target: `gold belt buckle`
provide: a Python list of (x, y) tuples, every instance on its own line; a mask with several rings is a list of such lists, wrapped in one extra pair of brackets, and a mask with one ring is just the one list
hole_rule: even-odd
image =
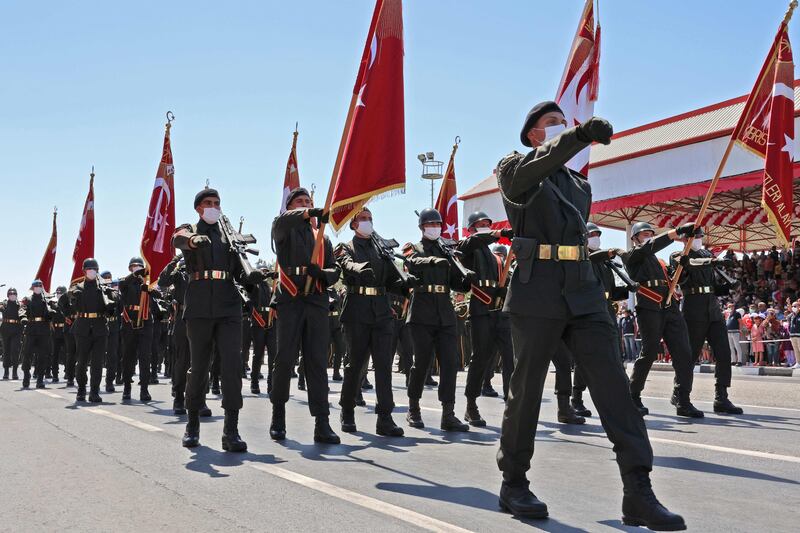
[(440, 285), (436, 285), (435, 287), (434, 285), (434, 292), (442, 294), (445, 293), (445, 287)]
[(371, 287), (364, 287), (363, 290), (363, 294), (371, 296), (375, 296), (379, 293), (378, 292), (377, 288)]
[(540, 244), (539, 247), (539, 259), (545, 260), (549, 260), (552, 258), (551, 247), (550, 245), (546, 245)]
[(558, 260), (563, 260), (576, 261), (578, 258), (578, 246), (558, 246)]

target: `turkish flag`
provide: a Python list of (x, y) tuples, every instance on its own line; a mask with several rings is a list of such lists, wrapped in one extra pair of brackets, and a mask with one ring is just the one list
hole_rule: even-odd
[(291, 191), (296, 188), (300, 187), (298, 163), (297, 162), (296, 148), (298, 132), (296, 130), (294, 133), (293, 141), (286, 168), (285, 174), (280, 213), (284, 213), (286, 210), (286, 202)]
[(403, 78), (403, 25), (401, 0), (377, 0), (353, 94), (353, 101), (343, 136), (340, 165), (333, 187), (330, 205), (330, 222), (337, 232), (365, 203), (375, 196), (405, 187), (404, 99)]
[(443, 222), (442, 233), (442, 237), (453, 240), (459, 240), (459, 225), (456, 181), (454, 167), (455, 148), (451, 155), (439, 193), (438, 197), (436, 201), (435, 208), (440, 214)]
[[(556, 101), (563, 112), (567, 122), (567, 127), (578, 126), (593, 116), (595, 102), (598, 96), (599, 80), (600, 24), (595, 25), (593, 0), (586, 0), (585, 4), (556, 96)], [(568, 167), (588, 176), (590, 146), (575, 155), (567, 164)]]
[(93, 186), (94, 172), (92, 171), (90, 178), (89, 190), (85, 202), (78, 235), (73, 253), (73, 259), (74, 265), (71, 280), (71, 285), (83, 281), (83, 260), (94, 257), (94, 246), (95, 242), (94, 227), (94, 199)]
[(174, 251), (171, 245), (171, 237), (175, 230), (175, 215), (174, 170), (170, 141), (170, 132), (171, 124), (167, 122), (161, 160), (156, 175), (141, 242), (141, 253), (149, 273), (151, 285), (156, 283), (159, 275), (171, 260), (174, 255)]
[(762, 192), (762, 205), (769, 219), (775, 227), (777, 236), (787, 247), (791, 241), (791, 234), (793, 207), (793, 184), (794, 132), (794, 71), (792, 51), (785, 25), (778, 46), (775, 68), (775, 74), (771, 97), (764, 178)]
[(54, 210), (53, 217), (52, 230), (51, 237), (35, 277), (35, 279), (42, 280), (44, 291), (48, 293), (50, 292), (52, 276), (56, 256), (57, 240), (57, 226), (56, 222), (57, 212)]

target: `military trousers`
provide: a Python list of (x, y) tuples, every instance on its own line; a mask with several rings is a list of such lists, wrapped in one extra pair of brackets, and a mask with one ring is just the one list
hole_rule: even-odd
[(251, 381), (256, 383), (260, 380), (259, 375), (263, 370), (265, 352), (267, 357), (266, 363), (268, 376), (272, 374), (277, 350), (277, 334), (275, 325), (268, 328), (264, 328), (255, 323), (252, 326), (251, 334), (253, 349), (253, 356), (251, 374)]
[(534, 451), (534, 438), (539, 417), (543, 389), (550, 362), (564, 342), (583, 371), (592, 399), (599, 413), (601, 423), (613, 447), (621, 475), (641, 467), (651, 471), (653, 456), (643, 419), (634, 405), (629, 393), (625, 374), (619, 363), (619, 350), (613, 324), (606, 312), (561, 319), (551, 319), (511, 314), (511, 322), (515, 359), (503, 420), (497, 462), (506, 482), (513, 484), (524, 482)]
[(74, 380), (75, 376), (76, 362), (76, 340), (74, 335), (67, 329), (64, 336), (65, 346), (65, 370), (64, 375), (66, 380)]
[(107, 341), (105, 357), (106, 379), (105, 380), (107, 385), (113, 385), (119, 364), (120, 364), (120, 333), (119, 329), (115, 327), (117, 323), (110, 323), (109, 328), (110, 332), (107, 338)]
[(353, 410), (356, 404), (356, 398), (361, 388), (363, 377), (371, 355), (373, 360), (377, 401), (375, 412), (379, 415), (387, 415), (392, 413), (394, 406), (392, 388), (392, 372), (393, 356), (391, 352), (393, 329), (393, 321), (390, 317), (373, 324), (366, 324), (351, 322), (343, 324), (346, 337), (349, 357), (344, 369), (344, 374), (340, 399), (340, 404), (343, 410)]
[(173, 332), (174, 357), (171, 369), (172, 385), (175, 392), (175, 397), (179, 399), (183, 399), (185, 395), (187, 380), (187, 374), (190, 364), (190, 358), (189, 341), (187, 335), (186, 321), (179, 317), (175, 322)]
[(90, 369), (90, 392), (99, 392), (103, 369), (103, 360), (106, 352), (108, 340), (108, 336), (76, 336), (76, 349), (77, 353), (76, 362), (76, 380), (79, 387), (85, 388), (87, 383), (87, 365)]
[(439, 373), (438, 398), (442, 404), (455, 403), (455, 391), (458, 366), (458, 354), (457, 350), (458, 334), (456, 325), (443, 326), (414, 323), (408, 323), (414, 348), (414, 360), (410, 376), (408, 388), (408, 397), (412, 399), (420, 399), (435, 355), (439, 363)]
[(689, 393), (692, 387), (693, 371), (688, 333), (686, 323), (675, 304), (666, 309), (656, 310), (637, 308), (637, 320), (642, 341), (641, 351), (633, 366), (633, 371), (630, 381), (630, 389), (632, 394), (639, 395), (643, 389), (650, 370), (660, 350), (660, 344), (663, 339), (670, 354), (677, 387)]
[(330, 348), (333, 354), (333, 359), (332, 366), (334, 370), (339, 370), (343, 364), (347, 365), (349, 363), (346, 359), (350, 353), (347, 347), (348, 345), (345, 341), (345, 334), (341, 325), (339, 327), (330, 329)]
[(21, 331), (4, 331), (2, 335), (2, 339), (4, 351), (3, 364), (5, 369), (16, 367), (19, 363), (19, 359), (21, 347), (22, 336)]
[[(500, 355), (504, 357), (503, 350), (509, 350), (511, 346), (503, 346), (507, 340), (510, 345), (510, 338), (504, 339), (504, 333), (508, 335), (508, 330), (501, 329), (502, 314), (496, 310), (484, 315), (472, 316), (470, 320), (471, 324), (471, 337), (472, 355), (470, 359), (465, 390), (465, 397), (474, 399), (481, 395), (484, 379), (489, 372), (489, 380), (494, 372), (495, 360), (498, 349), (502, 350)], [(503, 362), (505, 367), (505, 356)]]
[(25, 347), (22, 365), (23, 371), (29, 371), (32, 365), (35, 365), (37, 375), (44, 377), (46, 370), (49, 366), (49, 361), (52, 349), (50, 336), (49, 332), (44, 334), (26, 334)]
[(692, 369), (699, 359), (706, 339), (713, 353), (715, 364), (715, 381), (717, 386), (726, 387), (731, 387), (731, 353), (727, 330), (725, 322), (721, 320), (713, 321), (691, 321), (687, 320), (686, 323), (688, 331), (690, 348), (692, 356), (691, 363)]
[(145, 386), (149, 385), (151, 368), (150, 366), (152, 345), (153, 331), (152, 326), (147, 325), (140, 329), (133, 330), (129, 325), (125, 325), (122, 331), (122, 337), (124, 345), (123, 376), (124, 383), (131, 383), (138, 362), (139, 382), (140, 385)]
[(185, 318), (191, 361), (187, 376), (185, 403), (187, 410), (198, 410), (204, 405), (209, 372), (215, 350), (219, 359), (222, 397), (222, 407), (226, 410), (240, 410), (243, 404), (241, 391), (242, 385), (241, 337), (242, 333), (242, 316), (214, 318)]

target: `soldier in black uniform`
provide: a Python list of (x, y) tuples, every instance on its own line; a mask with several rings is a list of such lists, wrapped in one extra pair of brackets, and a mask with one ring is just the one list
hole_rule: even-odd
[(512, 245), (517, 261), (505, 304), (510, 314), (516, 362), (504, 414), (497, 463), (504, 476), (499, 500), (501, 507), (518, 516), (547, 517), (547, 506), (530, 491), (526, 473), (530, 466), (544, 383), (550, 361), (562, 342), (566, 343), (584, 373), (604, 428), (614, 447), (624, 487), (623, 522), (629, 525), (644, 525), (652, 529), (685, 527), (682, 518), (667, 511), (654, 497), (649, 478), (653, 457), (644, 422), (630, 398), (626, 377), (619, 364), (619, 351), (613, 324), (607, 312), (604, 290), (588, 259), (586, 223), (591, 203), (591, 188), (583, 176), (564, 165), (593, 141), (608, 144), (612, 134), (611, 125), (603, 119), (593, 118), (576, 127), (566, 129), (566, 120), (556, 102), (544, 102), (534, 107), (527, 116), (520, 137), (523, 145), (535, 147), (526, 155), (514, 152), (498, 163), (498, 183), (508, 217), (515, 236)]
[(105, 378), (105, 391), (108, 393), (115, 393), (115, 387), (114, 383), (120, 364), (120, 317), (122, 313), (122, 303), (118, 291), (118, 284), (114, 282), (112, 275), (110, 271), (103, 271), (100, 275), (100, 282), (103, 286), (108, 288), (113, 295), (114, 307), (114, 311), (108, 314), (106, 320), (109, 332), (106, 349), (105, 360), (106, 375)]
[[(724, 264), (725, 258), (716, 259), (711, 252), (703, 248), (702, 241), (704, 233), (701, 227), (695, 231), (691, 249), (688, 254), (680, 258), (680, 263), (684, 267), (679, 281), (684, 299), (682, 305), (682, 313), (688, 329), (692, 368), (696, 364), (700, 356), (704, 342), (707, 340), (713, 352), (715, 361), (715, 397), (713, 405), (714, 412), (728, 414), (742, 414), (743, 410), (729, 401), (727, 389), (731, 386), (731, 352), (728, 340), (726, 324), (719, 305), (717, 295), (727, 295), (727, 289), (716, 281), (715, 265)], [(675, 394), (672, 399), (677, 399)]]
[(3, 380), (9, 380), (9, 369), (12, 371), (11, 379), (18, 380), (18, 371), (19, 359), (25, 319), (25, 311), (17, 300), (18, 296), (16, 289), (12, 287), (7, 290), (7, 299), (0, 304), (0, 309), (3, 315), (3, 321), (0, 327), (4, 351), (3, 363), (4, 369)]
[(76, 378), (78, 383), (76, 401), (86, 401), (87, 363), (90, 367), (90, 377), (89, 402), (98, 403), (102, 401), (99, 392), (103, 368), (103, 359), (106, 351), (109, 332), (107, 316), (115, 314), (116, 308), (116, 295), (108, 285), (98, 283), (98, 262), (91, 257), (83, 261), (84, 280), (71, 286), (68, 292), (69, 308), (61, 310), (66, 314), (72, 314), (76, 316), (72, 331), (76, 338), (77, 358)]
[[(509, 314), (503, 310), (503, 302), (501, 301), (499, 306), (499, 315), (497, 327), (498, 332), (497, 339), (498, 348), (500, 359), (503, 396), (504, 402), (507, 398), (510, 381), (514, 366), (514, 355)], [(504, 266), (507, 258), (508, 250), (506, 246), (501, 244), (496, 244), (493, 249), (493, 254), (495, 254)], [(495, 372), (495, 368), (491, 365), (487, 370), (484, 386), (482, 392), (482, 396), (487, 396), (488, 388), (491, 388), (491, 380)], [(512, 259), (512, 266), (506, 279), (506, 289), (513, 272), (513, 257)]]
[(243, 404), (241, 392), (242, 303), (242, 297), (233, 280), (237, 280), (244, 285), (256, 283), (263, 279), (263, 275), (258, 269), (245, 276), (241, 260), (232, 250), (218, 222), (221, 215), (219, 194), (215, 189), (205, 188), (195, 196), (194, 207), (201, 219), (194, 225), (185, 224), (178, 227), (173, 238), (173, 246), (183, 251), (189, 282), (185, 297), (184, 317), (189, 341), (191, 362), (187, 377), (186, 398), (188, 421), (182, 443), (186, 448), (199, 446), (199, 424), (200, 410), (204, 405), (208, 376), (213, 352), (215, 348), (219, 357), (222, 391), (222, 405), (225, 415), (222, 443), (223, 450), (234, 452), (247, 451), (247, 445), (238, 434), (238, 416)]
[(267, 357), (267, 392), (271, 392), (272, 374), (277, 348), (276, 329), (274, 323), (274, 314), (269, 306), (273, 294), (271, 283), (267, 281), (277, 278), (277, 272), (268, 271), (262, 270), (265, 277), (264, 281), (248, 286), (248, 298), (249, 320), (253, 350), (253, 362), (250, 376), (251, 382), (251, 393), (260, 394), (260, 377), (266, 351)]
[(139, 369), (140, 401), (147, 402), (151, 400), (148, 388), (150, 382), (151, 372), (150, 364), (154, 329), (152, 308), (147, 312), (146, 316), (139, 316), (143, 311), (141, 307), (141, 293), (146, 292), (149, 304), (153, 303), (152, 297), (149, 293), (149, 289), (144, 282), (145, 271), (143, 258), (135, 257), (129, 261), (129, 275), (120, 279), (119, 286), (120, 297), (123, 307), (122, 337), (124, 345), (123, 375), (124, 387), (122, 399), (129, 400), (131, 395), (131, 385), (135, 368), (138, 360)]
[(641, 403), (641, 393), (652, 365), (656, 359), (662, 338), (670, 352), (678, 389), (676, 411), (678, 417), (703, 418), (703, 413), (694, 407), (690, 400), (693, 375), (693, 367), (686, 323), (680, 313), (678, 299), (674, 294), (668, 306), (666, 302), (670, 277), (665, 264), (654, 255), (680, 238), (694, 235), (694, 226), (690, 223), (656, 236), (652, 226), (640, 221), (632, 227), (633, 248), (622, 256), (626, 268), (632, 279), (640, 284), (636, 297), (636, 313), (642, 344), (640, 355), (635, 361), (630, 383), (631, 396), (642, 414), (648, 414), (648, 409)]
[[(281, 281), (272, 299), (278, 315), (277, 332), (278, 350), (273, 373), (273, 390), (270, 396), (273, 409), (269, 435), (275, 440), (285, 440), (285, 404), (289, 398), (290, 381), (294, 364), (302, 347), (304, 371), (308, 387), (308, 399), (310, 414), (315, 417), (314, 441), (337, 444), (341, 441), (330, 427), (328, 394), (327, 357), (329, 342), (328, 312), (329, 306), (327, 288), (338, 282), (340, 271), (334, 259), (332, 243), (325, 237), (321, 264), (311, 261), (317, 231), (312, 219), (326, 224), (328, 215), (323, 209), (315, 208), (307, 189), (297, 187), (287, 196), (286, 211), (274, 219), (272, 226), (272, 239), (275, 246)], [(310, 292), (305, 294), (306, 280), (311, 282)]]
[(378, 401), (375, 410), (377, 415), (376, 434), (387, 436), (403, 436), (403, 429), (397, 426), (391, 416), (394, 406), (392, 391), (392, 366), (393, 360), (392, 345), (393, 325), (391, 307), (388, 292), (402, 293), (405, 286), (392, 258), (387, 256), (378, 249), (373, 239), (373, 222), (372, 213), (365, 207), (351, 220), (350, 228), (356, 233), (350, 242), (339, 244), (333, 254), (342, 270), (347, 292), (344, 298), (341, 317), (347, 339), (348, 359), (345, 367), (340, 402), (341, 408), (341, 427), (343, 432), (356, 432), (354, 409), (371, 354), (375, 370), (375, 389)]
[(31, 373), (31, 366), (35, 365), (37, 377), (36, 389), (45, 389), (44, 378), (51, 350), (50, 341), (50, 324), (51, 310), (44, 296), (43, 283), (39, 280), (34, 280), (31, 287), (33, 293), (30, 297), (25, 308), (25, 314), (27, 321), (25, 329), (25, 343), (24, 354), (22, 363), (23, 377), (22, 388), (29, 388)]
[(454, 246), (449, 251), (444, 248), (450, 245), (440, 239), (442, 222), (441, 214), (434, 209), (426, 208), (419, 213), (418, 226), (422, 232), (422, 240), (415, 244), (407, 243), (403, 250), (409, 270), (420, 282), (413, 290), (407, 321), (410, 327), (414, 350), (414, 361), (408, 386), (409, 406), (407, 420), (411, 427), (424, 428), (419, 403), (434, 356), (438, 359), (440, 383), (438, 389), (438, 396), (442, 406), (441, 429), (447, 431), (468, 431), (469, 426), (461, 422), (454, 414), (456, 378), (458, 362), (457, 347), (457, 321), (450, 295), (451, 290), (466, 292), (477, 279), (475, 273), (467, 269), (463, 273), (458, 269), (454, 259)]
[(74, 314), (70, 311), (69, 298), (66, 292), (59, 297), (57, 304), (57, 308), (63, 313), (65, 322), (64, 331), (65, 359), (65, 364), (64, 377), (66, 381), (66, 387), (73, 387), (74, 383), (76, 364), (76, 346), (75, 337), (72, 331), (75, 318)]
[[(65, 351), (65, 317), (57, 306), (51, 309), (51, 355), (50, 360), (52, 383), (59, 383), (59, 366)], [(66, 292), (66, 287), (58, 286), (55, 293), (56, 303)]]
[(481, 395), (485, 376), (490, 367), (495, 363), (497, 350), (505, 340), (499, 337), (510, 332), (499, 327), (501, 322), (501, 310), (497, 304), (505, 298), (506, 288), (497, 286), (504, 266), (500, 258), (491, 252), (490, 247), (502, 237), (508, 238), (512, 237), (511, 229), (491, 230), (492, 221), (484, 212), (478, 211), (468, 216), (468, 228), (471, 234), (459, 243), (458, 249), (461, 253), (461, 261), (466, 267), (475, 272), (478, 278), (470, 287), (472, 293), (469, 304), (469, 312), (471, 327), (472, 358), (470, 361), (465, 390), (467, 401), (465, 421), (474, 426), (485, 426), (486, 422), (480, 415), (476, 400)]
[(334, 287), (328, 291), (329, 295), (329, 318), (330, 340), (330, 350), (333, 355), (333, 363), (332, 361), (333, 372), (332, 379), (335, 381), (343, 381), (341, 371), (343, 363), (347, 365), (347, 351), (341, 318), (342, 310), (342, 299)]

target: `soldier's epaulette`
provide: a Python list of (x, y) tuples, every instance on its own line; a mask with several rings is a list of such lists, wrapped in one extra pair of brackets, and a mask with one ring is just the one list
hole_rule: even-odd
[(519, 163), (526, 156), (516, 151), (512, 152), (501, 159), (497, 166), (497, 176), (499, 177), (504, 174), (516, 167)]

